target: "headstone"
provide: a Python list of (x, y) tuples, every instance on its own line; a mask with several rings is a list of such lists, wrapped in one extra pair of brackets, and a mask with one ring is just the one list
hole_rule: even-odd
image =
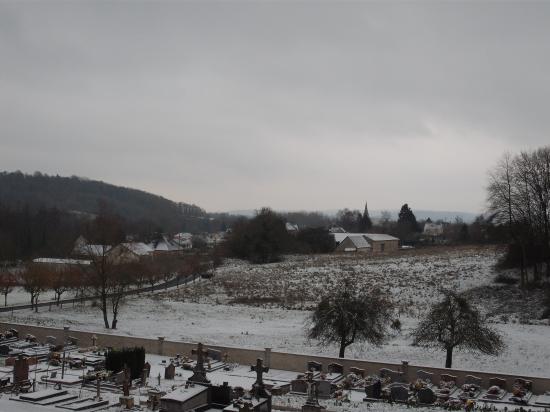
[(356, 367), (350, 367), (349, 370), (350, 373), (353, 373), (358, 376), (363, 377), (365, 376), (365, 369), (358, 368)]
[(69, 345), (78, 346), (78, 338), (71, 336), (69, 336), (67, 340), (67, 342)]
[(217, 361), (222, 361), (222, 353), (221, 351), (212, 349), (208, 349), (207, 352), (207, 356), (211, 358), (212, 360)]
[(369, 399), (379, 399), (381, 398), (382, 390), (382, 385), (381, 380), (377, 379), (372, 382), (366, 384), (365, 386), (366, 398)]
[(46, 336), (46, 343), (52, 345), (56, 345), (56, 337), (54, 336)]
[(497, 386), (501, 388), (501, 389), (505, 389), (506, 385), (506, 380), (501, 378), (495, 377), (489, 379), (489, 386)]
[(468, 385), (476, 385), (477, 387), (481, 387), (482, 383), (482, 378), (471, 375), (466, 375), (464, 383)]
[(311, 371), (322, 372), (322, 364), (318, 362), (314, 361), (311, 361), (307, 362), (307, 371)]
[(10, 349), (9, 345), (3, 344), (5, 345), (0, 345), (0, 355), (8, 355), (10, 351)]
[(206, 372), (204, 366), (204, 358), (207, 354), (207, 351), (203, 349), (202, 343), (199, 343), (196, 350), (192, 350), (192, 354), (197, 354), (197, 359), (195, 367), (193, 369), (193, 375), (187, 381), (198, 383), (210, 383), (206, 376)]
[(448, 374), (442, 374), (440, 375), (441, 381), (446, 382), (454, 382), (456, 385), (457, 380), (457, 376), (452, 375)]
[(20, 356), (15, 360), (13, 374), (14, 372), (14, 383), (16, 384), (28, 380), (29, 376), (29, 366), (28, 359), (23, 357), (22, 355), (18, 355)]
[(416, 373), (417, 379), (419, 379), (426, 382), (433, 382), (433, 380), (434, 374), (423, 370), (418, 370)]
[(332, 363), (328, 365), (328, 373), (339, 374), (343, 374), (344, 370), (343, 366), (340, 364), (336, 363)]
[(421, 388), (417, 393), (417, 398), (419, 403), (423, 405), (428, 405), (432, 404), (437, 400), (436, 396), (434, 392), (431, 388)]
[(296, 379), (291, 381), (291, 392), (300, 393), (307, 393), (307, 385), (305, 380), (303, 379)]
[(381, 370), (380, 368), (380, 377), (385, 378), (390, 378), (391, 382), (403, 382), (403, 373), (398, 371), (394, 371), (390, 369), (386, 368), (382, 368)]
[(94, 333), (91, 338), (92, 342), (92, 346), (95, 347), (97, 342), (97, 337)]
[(171, 380), (173, 380), (175, 377), (175, 372), (176, 368), (175, 368), (174, 364), (170, 363), (165, 369), (164, 375), (164, 379)]
[(325, 398), (330, 398), (332, 394), (335, 391), (336, 387), (331, 381), (325, 380), (321, 380), (317, 382), (317, 388), (318, 397)]
[(407, 387), (400, 385), (393, 385), (395, 386), (391, 386), (390, 393), (391, 399), (396, 402), (407, 402), (409, 397), (409, 391)]

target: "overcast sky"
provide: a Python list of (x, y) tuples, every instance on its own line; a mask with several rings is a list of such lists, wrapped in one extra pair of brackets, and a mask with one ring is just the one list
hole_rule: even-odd
[(306, 209), (362, 208), (366, 199), (372, 209), (397, 209), (406, 201), (415, 209), (483, 211), (488, 170), (505, 151), (514, 152), (550, 143), (550, 2), (392, 2), (378, 3), (356, 2), (90, 2), (1, 2), (0, 11), (0, 169), (82, 176), (146, 190), (180, 201), (195, 203), (210, 211), (251, 209), (266, 205), (285, 210)]

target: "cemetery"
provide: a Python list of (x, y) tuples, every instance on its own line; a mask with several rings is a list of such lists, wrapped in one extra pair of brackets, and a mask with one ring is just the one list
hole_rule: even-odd
[(306, 412), (362, 410), (399, 411), (409, 408), (429, 406), (433, 411), (458, 410), (550, 411), (550, 378), (414, 366), (404, 361), (399, 364), (387, 364), (360, 360), (331, 358), (275, 352), (268, 348), (262, 351), (169, 341), (160, 338), (155, 340), (73, 331), (67, 328), (60, 330), (12, 325), (0, 337), (2, 367), (0, 371), (0, 410), (42, 411), (47, 410), (94, 411), (114, 411), (131, 410), (177, 412), (189, 411), (268, 412), (273, 410)]

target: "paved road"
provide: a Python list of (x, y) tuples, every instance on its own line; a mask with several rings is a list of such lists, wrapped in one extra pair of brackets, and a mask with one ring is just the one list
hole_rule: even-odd
[[(126, 295), (133, 295), (145, 292), (149, 292), (168, 289), (191, 282), (195, 279), (200, 279), (200, 275), (190, 275), (186, 277), (177, 277), (165, 282), (157, 284), (152, 287), (151, 286), (129, 290), (124, 293)], [(100, 299), (100, 295), (94, 295), (85, 297), (61, 299), (59, 303), (62, 305), (74, 303), (82, 303), (86, 301), (96, 300)], [(9, 312), (35, 308), (30, 304), (19, 304), (21, 305), (0, 306), (0, 312)], [(38, 307), (52, 307), (57, 305), (57, 301), (44, 301), (37, 304)]]

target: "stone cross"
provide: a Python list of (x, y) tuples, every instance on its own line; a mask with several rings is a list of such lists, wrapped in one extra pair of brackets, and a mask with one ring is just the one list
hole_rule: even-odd
[(256, 373), (256, 384), (259, 385), (263, 385), (263, 372), (267, 373), (269, 371), (269, 367), (264, 367), (263, 364), (263, 360), (260, 358), (258, 358), (256, 364), (251, 366), (251, 371), (255, 371)]
[(123, 395), (127, 397), (131, 394), (129, 393), (130, 387), (130, 371), (126, 364), (124, 366), (124, 372), (123, 391)]
[(269, 398), (270, 394), (265, 388), (263, 381), (263, 374), (269, 371), (269, 367), (264, 367), (262, 359), (258, 358), (256, 364), (251, 366), (251, 371), (255, 371), (257, 376), (256, 381), (253, 385), (252, 388), (253, 395), (258, 399), (261, 397)]
[(96, 373), (96, 401), (100, 401), (101, 399), (101, 387), (100, 372)]
[(193, 369), (193, 375), (187, 380), (191, 382), (202, 383), (210, 383), (206, 376), (206, 372), (204, 368), (204, 358), (207, 354), (207, 351), (203, 349), (202, 343), (198, 343), (198, 346), (196, 350), (192, 350), (192, 354), (197, 354), (197, 359), (195, 367)]
[(307, 395), (307, 399), (306, 404), (312, 405), (316, 405), (318, 403), (317, 396), (317, 384), (318, 383), (313, 380), (313, 372), (310, 371), (306, 373)]
[(202, 343), (198, 343), (198, 347), (195, 351), (195, 349), (192, 350), (192, 354), (196, 354), (197, 356), (197, 366), (199, 363), (202, 367), (204, 363), (204, 356), (208, 355), (207, 354), (207, 351), (203, 349), (203, 345)]

